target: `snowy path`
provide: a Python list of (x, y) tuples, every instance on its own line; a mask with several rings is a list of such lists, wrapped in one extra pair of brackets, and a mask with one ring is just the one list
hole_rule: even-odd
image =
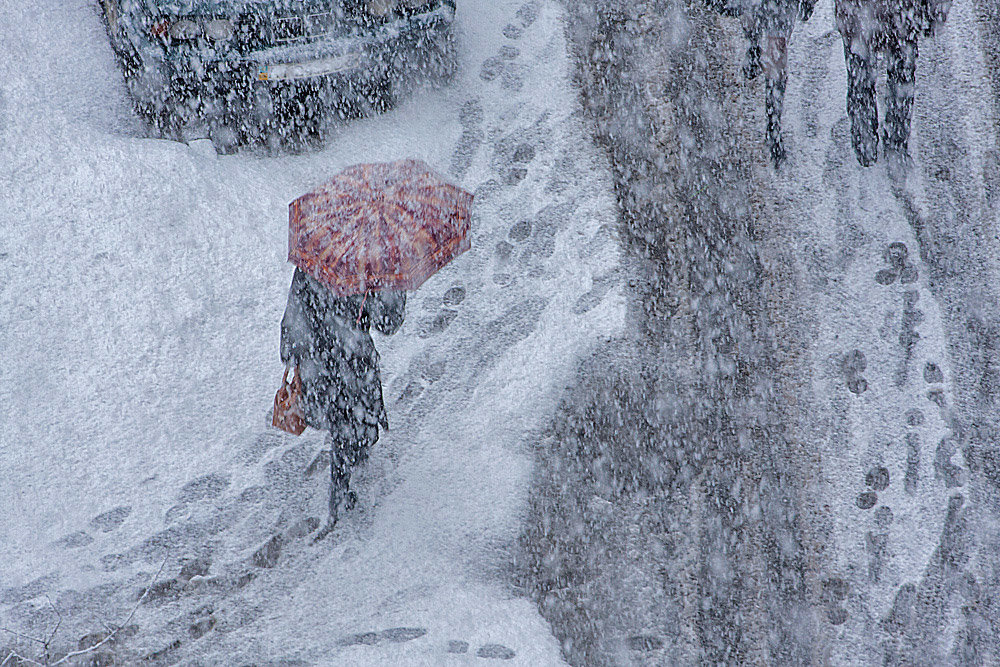
[[(776, 179), (763, 163), (758, 169), (760, 216), (773, 222), (766, 259), (770, 271), (790, 280), (780, 316), (796, 334), (785, 351), (788, 364), (806, 372), (799, 386), (800, 419), (797, 435), (815, 462), (810, 467), (809, 510), (822, 532), (810, 549), (820, 554), (823, 571), (816, 573), (833, 664), (869, 664), (875, 654), (944, 665), (953, 646), (967, 640), (959, 607), (974, 602), (957, 561), (968, 558), (970, 475), (956, 402), (967, 389), (968, 345), (955, 334), (966, 327), (961, 314), (978, 311), (996, 318), (996, 302), (970, 285), (996, 285), (998, 208), (988, 200), (990, 174), (996, 172), (996, 121), (974, 4), (958, 0), (938, 37), (921, 41), (911, 153), (916, 163), (904, 185), (891, 177), (884, 160), (870, 170), (861, 168), (854, 157), (845, 107), (846, 81), (841, 37), (833, 27), (832, 2), (821, 0), (811, 21), (796, 28), (789, 57), (791, 76), (784, 121), (791, 162)], [(755, 105), (761, 93), (755, 85), (746, 92)]]
[[(521, 526), (534, 432), (543, 424), (578, 357), (600, 338), (618, 333), (624, 322), (610, 177), (577, 116), (559, 10), (553, 3), (462, 2), (458, 20), (462, 71), (449, 88), (416, 92), (391, 113), (336, 128), (322, 150), (301, 155), (265, 156), (251, 151), (220, 158), (203, 142), (184, 144), (139, 138), (97, 12), (85, 1), (0, 5), (0, 149), (10, 158), (1, 167), (0, 350), (0, 473), (5, 517), (0, 532), (0, 625), (42, 636), (64, 615), (56, 646), (123, 619), (152, 574), (165, 562), (160, 581), (133, 619), (138, 633), (121, 649), (167, 661), (295, 661), (332, 664), (441, 664), (443, 660), (514, 656), (517, 665), (560, 664), (559, 648), (532, 603), (510, 592), (505, 569)], [(326, 484), (318, 432), (294, 438), (268, 430), (264, 421), (282, 369), (276, 355), (278, 328), (291, 268), (284, 263), (286, 203), (346, 164), (418, 156), (476, 193), (472, 249), (413, 295), (405, 327), (393, 338), (379, 339), (391, 426), (357, 479), (360, 506), (326, 541), (315, 546), (303, 535), (322, 514)]]

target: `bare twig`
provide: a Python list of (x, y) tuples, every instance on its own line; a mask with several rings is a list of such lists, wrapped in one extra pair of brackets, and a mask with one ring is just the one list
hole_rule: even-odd
[(50, 644), (54, 639), (63, 621), (63, 618), (61, 614), (52, 602), (50, 598), (46, 595), (45, 598), (51, 608), (56, 615), (58, 620), (55, 627), (48, 638), (44, 643), (44, 647), (46, 655), (46, 661), (48, 658)]
[(45, 644), (45, 641), (10, 629), (5, 627), (0, 627), (0, 630), (7, 632), (23, 639), (35, 642), (42, 645), (44, 648)]
[(100, 641), (93, 645), (87, 648), (71, 652), (64, 656), (56, 662), (51, 663), (52, 667), (62, 664), (72, 658), (92, 652), (96, 650), (113, 639), (114, 636), (123, 628), (127, 626), (134, 616), (141, 604), (148, 595), (158, 577), (162, 571), (167, 561), (168, 555), (163, 561), (127, 617), (117, 628)]
[(6, 656), (2, 662), (0, 662), (0, 667), (2, 667), (7, 664), (7, 662), (13, 658), (23, 662), (27, 662), (41, 667), (45, 667), (45, 665), (32, 659), (24, 657), (17, 653), (12, 651)]

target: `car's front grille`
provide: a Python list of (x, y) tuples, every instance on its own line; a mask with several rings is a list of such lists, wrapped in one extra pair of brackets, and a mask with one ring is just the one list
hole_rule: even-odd
[(280, 16), (274, 22), (274, 33), (275, 41), (279, 43), (286, 43), (304, 41), (324, 36), (333, 30), (336, 22), (336, 15), (332, 12), (299, 14)]
[(288, 12), (276, 15), (257, 6), (245, 13), (240, 20), (240, 33), (242, 37), (237, 48), (241, 51), (248, 52), (263, 48), (295, 44), (317, 40), (335, 31), (338, 26), (338, 14), (333, 11), (314, 11)]
[(285, 16), (277, 19), (274, 23), (275, 40), (280, 43), (297, 41), (305, 37), (304, 20), (302, 16)]

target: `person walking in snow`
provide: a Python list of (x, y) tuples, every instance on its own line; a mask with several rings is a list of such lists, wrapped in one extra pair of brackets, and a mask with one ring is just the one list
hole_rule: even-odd
[(763, 70), (765, 83), (766, 139), (769, 152), (773, 164), (778, 167), (785, 161), (786, 154), (781, 137), (781, 120), (784, 96), (788, 77), (787, 54), (788, 43), (796, 18), (806, 21), (811, 16), (816, 0), (710, 0), (713, 6), (724, 14), (741, 17), (745, 36), (749, 42), (743, 69), (744, 77), (751, 81)]
[(884, 151), (906, 159), (914, 93), (918, 40), (921, 35), (931, 35), (946, 18), (952, 0), (835, 0), (836, 23), (843, 39), (848, 79), (847, 110), (851, 120), (853, 146), (859, 163), (867, 167), (877, 162), (879, 125), (875, 94), (875, 66), (877, 53), (885, 53), (887, 60), (887, 89), (883, 131)]
[(379, 438), (379, 427), (388, 428), (387, 412), (384, 405), (379, 368), (379, 357), (370, 333), (371, 327), (386, 335), (394, 334), (403, 323), (406, 298), (405, 292), (391, 290), (371, 291), (363, 295), (335, 297), (329, 289), (297, 267), (290, 288), (281, 327), (280, 357), (286, 365), (297, 366), (302, 385), (301, 407), (306, 423), (311, 427), (328, 431), (331, 451), (331, 477), (329, 495), (329, 523), (317, 538), (325, 536), (336, 523), (342, 510), (351, 510), (356, 501), (356, 495), (349, 487), (352, 468), (367, 458), (370, 448)]

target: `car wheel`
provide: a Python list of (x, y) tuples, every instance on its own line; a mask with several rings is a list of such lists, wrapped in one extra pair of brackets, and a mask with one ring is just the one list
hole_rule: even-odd
[(364, 100), (367, 104), (365, 111), (369, 111), (364, 115), (372, 115), (384, 113), (394, 108), (397, 103), (397, 97), (396, 88), (391, 74), (387, 73), (376, 79), (372, 80), (364, 96)]
[(149, 137), (177, 140), (179, 123), (170, 110), (159, 107), (152, 104), (136, 101), (134, 109), (145, 126)]
[(457, 49), (454, 38), (451, 34), (446, 34), (441, 40), (437, 49), (433, 54), (431, 58), (431, 75), (434, 81), (444, 84), (451, 83), (454, 79), (458, 70), (458, 62)]
[(246, 106), (239, 115), (240, 121), (239, 125), (242, 140), (248, 144), (259, 144), (268, 145), (271, 141), (274, 134), (273, 129), (276, 123), (277, 113), (277, 105), (273, 95), (267, 87), (261, 86), (253, 89), (249, 94)]

